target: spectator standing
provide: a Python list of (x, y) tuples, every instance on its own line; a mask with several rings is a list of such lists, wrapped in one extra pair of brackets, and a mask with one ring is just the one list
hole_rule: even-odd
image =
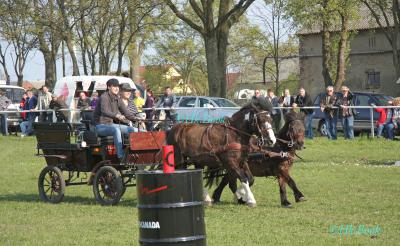
[[(4, 90), (0, 90), (0, 111), (5, 111), (11, 103), (11, 100), (7, 98), (6, 94)], [(7, 134), (8, 136), (8, 131), (7, 114), (5, 113), (0, 113), (0, 129), (2, 134), (6, 136)]]
[(347, 86), (343, 86), (341, 87), (342, 95), (338, 100), (337, 104), (340, 108), (339, 109), (339, 113), (342, 119), (342, 123), (345, 139), (353, 139), (354, 137), (354, 132), (353, 128), (354, 124), (354, 117), (356, 114), (356, 112), (354, 108), (349, 108), (349, 106), (354, 106), (354, 97)]
[[(295, 101), (292, 106), (295, 107), (309, 107), (313, 106), (312, 99), (311, 101), (311, 96), (307, 93), (303, 87), (299, 88), (299, 93), (296, 98)], [(313, 138), (312, 119), (314, 114), (314, 110), (312, 109), (300, 109), (300, 110), (305, 116), (304, 121), (306, 132), (306, 137), (310, 139), (314, 139)]]
[[(145, 103), (143, 107), (146, 108), (153, 108), (155, 104), (155, 100), (153, 96), (153, 93), (151, 89), (147, 89), (146, 92), (147, 95)], [(152, 111), (154, 110), (147, 110), (145, 111), (147, 122), (146, 120), (146, 125), (147, 131), (152, 131), (153, 129), (153, 120), (152, 122), (154, 112)]]
[(334, 95), (334, 90), (333, 86), (328, 86), (326, 89), (326, 93), (321, 99), (320, 104), (321, 110), (324, 114), (324, 118), (327, 130), (327, 135), (328, 139), (332, 140), (336, 140), (337, 138), (337, 108), (336, 110), (337, 104), (337, 98), (335, 94)]
[(67, 109), (67, 105), (66, 105), (65, 101), (62, 96), (60, 96), (52, 95), (52, 99), (50, 103), (49, 108), (55, 110), (56, 120), (58, 122), (68, 122), (68, 111), (63, 109)]
[(91, 109), (95, 109), (97, 105), (98, 99), (98, 92), (94, 91), (92, 94), (92, 98), (90, 103), (90, 107)]
[(255, 89), (253, 99), (255, 99), (261, 97), (262, 97), (262, 95), (259, 89)]
[[(39, 101), (37, 107), (36, 105), (36, 109), (43, 110), (48, 110), (49, 108), (50, 101), (52, 100), (52, 95), (49, 91), (49, 88), (45, 85), (41, 87), (39, 93)], [(40, 122), (52, 122), (53, 120), (53, 112), (49, 112), (45, 111), (47, 112), (41, 112), (40, 115)]]
[(165, 89), (164, 93), (159, 100), (156, 105), (156, 107), (169, 108), (171, 109), (164, 109), (166, 115), (166, 119), (168, 119), (172, 121), (173, 122), (175, 122), (175, 116), (176, 116), (172, 110), (173, 105), (177, 102), (176, 97), (172, 92), (171, 88), (169, 87), (165, 87)]
[(26, 117), (26, 121), (24, 121), (20, 123), (21, 133), (21, 137), (24, 137), (32, 134), (33, 130), (32, 125), (38, 115), (35, 111), (38, 102), (37, 98), (30, 89), (27, 93), (28, 99), (27, 97), (27, 101), (25, 104), (24, 110), (28, 110), (31, 112), (27, 112)]
[(135, 90), (135, 96), (133, 100), (134, 103), (139, 113), (143, 113), (142, 108), (145, 103), (144, 97), (143, 99), (141, 96), (141, 92), (139, 90)]
[(268, 99), (274, 108), (272, 112), (271, 111), (273, 122), (274, 131), (277, 132), (281, 129), (281, 124), (282, 112), (281, 110), (276, 108), (277, 107), (279, 107), (279, 101), (278, 97), (276, 97), (273, 90), (272, 89), (268, 89), (267, 93), (268, 93), (267, 99)]
[[(292, 106), (295, 101), (294, 102), (294, 97), (290, 95), (290, 91), (289, 89), (285, 89), (284, 91), (284, 95), (280, 98), (279, 102), (281, 107), (292, 107)], [(285, 114), (290, 111), (292, 110), (290, 109), (283, 109), (283, 114)]]
[[(26, 102), (28, 97), (26, 92), (24, 92), (22, 96), (22, 98), (19, 104), (19, 108), (20, 110), (24, 110)], [(21, 114), (20, 114), (23, 122), (24, 121), (26, 120), (26, 112), (21, 112)]]
[(82, 92), (84, 91), (80, 92), (79, 96), (80, 96), (77, 104), (77, 108), (83, 110), (89, 109), (91, 108), (90, 104), (91, 104), (90, 98), (87, 97), (86, 92)]

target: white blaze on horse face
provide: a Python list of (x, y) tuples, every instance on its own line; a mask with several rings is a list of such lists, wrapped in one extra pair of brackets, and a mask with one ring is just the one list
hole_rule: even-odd
[(246, 193), (246, 203), (250, 205), (255, 205), (256, 203), (256, 201), (253, 194), (251, 190), (248, 182), (242, 182), (242, 185)]
[(269, 138), (272, 142), (273, 146), (276, 142), (276, 138), (274, 132), (270, 123), (266, 122), (265, 125), (266, 129), (269, 129), (267, 130)]

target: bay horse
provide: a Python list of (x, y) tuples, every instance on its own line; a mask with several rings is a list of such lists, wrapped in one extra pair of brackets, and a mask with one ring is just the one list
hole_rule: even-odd
[[(272, 119), (268, 110), (272, 110), (272, 105), (263, 100), (260, 101), (256, 100), (243, 107), (230, 118), (225, 117), (225, 124), (194, 124), (182, 123), (174, 125), (168, 133), (166, 141), (168, 145), (174, 145), (175, 161), (177, 168), (184, 168), (193, 163), (197, 168), (224, 169), (234, 177), (239, 179), (243, 186), (247, 204), (252, 207), (257, 205), (253, 194), (250, 189), (249, 182), (253, 183), (253, 177), (247, 166), (247, 159), (250, 148), (249, 143), (250, 137), (255, 133), (258, 137), (258, 145), (268, 143), (275, 144), (276, 140), (272, 127)], [(208, 194), (205, 194), (205, 201), (211, 204), (211, 199)], [(249, 115), (246, 120), (247, 113)]]
[[(304, 146), (304, 134), (305, 130), (302, 117), (297, 113), (291, 111), (285, 115), (285, 124), (278, 134), (277, 143), (273, 148), (260, 147), (257, 149), (252, 149), (252, 152), (258, 152), (262, 157), (259, 156), (253, 159), (250, 157), (248, 161), (249, 168), (252, 174), (256, 177), (267, 177), (272, 176), (277, 178), (279, 186), (281, 205), (284, 207), (291, 207), (291, 203), (288, 201), (286, 193), (286, 183), (293, 190), (295, 199), (296, 202), (305, 201), (305, 198), (303, 194), (297, 187), (296, 183), (290, 175), (289, 172), (293, 164), (293, 160), (296, 154), (296, 150), (301, 150)], [(228, 183), (231, 190), (235, 195), (239, 203), (244, 203), (246, 198), (243, 189), (237, 189), (236, 178), (228, 173), (227, 172), (214, 192), (212, 197), (215, 203), (216, 202), (220, 201), (220, 197), (224, 188)], [(215, 172), (214, 174), (209, 174), (211, 185), (212, 183), (212, 176), (219, 175)], [(251, 152), (250, 156), (254, 154)], [(284, 155), (281, 153), (287, 153)]]

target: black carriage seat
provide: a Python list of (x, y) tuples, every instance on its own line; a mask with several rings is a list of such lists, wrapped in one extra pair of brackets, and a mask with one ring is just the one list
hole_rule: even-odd
[(40, 123), (33, 123), (33, 127), (35, 131), (37, 140), (37, 149), (66, 149), (68, 150), (79, 149), (79, 145), (71, 143), (71, 137), (73, 133), (73, 128), (71, 124), (67, 123), (53, 123), (44, 122)]

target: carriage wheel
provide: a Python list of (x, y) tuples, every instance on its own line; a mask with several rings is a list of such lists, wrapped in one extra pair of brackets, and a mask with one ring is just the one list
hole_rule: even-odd
[(58, 203), (62, 201), (64, 197), (66, 184), (62, 172), (58, 167), (52, 166), (47, 166), (40, 172), (38, 183), (39, 195), (41, 199), (46, 202), (54, 203)]
[(119, 202), (122, 195), (123, 185), (122, 179), (117, 170), (110, 166), (102, 166), (96, 173), (93, 183), (93, 189), (94, 195), (96, 199), (100, 204), (105, 205), (114, 205)]

